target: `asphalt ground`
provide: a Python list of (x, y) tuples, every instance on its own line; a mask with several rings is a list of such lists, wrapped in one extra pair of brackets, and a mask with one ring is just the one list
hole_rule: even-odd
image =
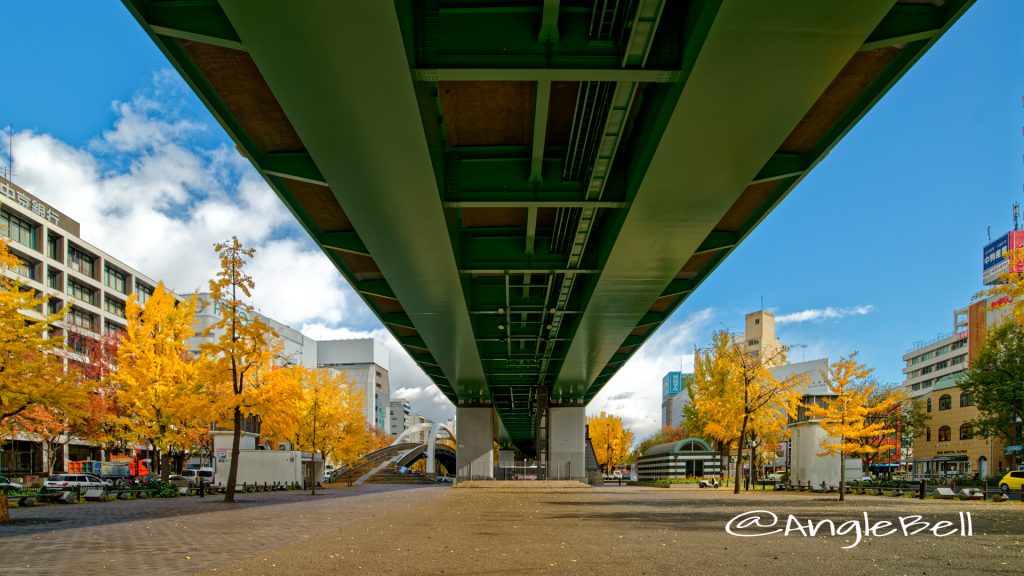
[[(524, 481), (523, 486), (471, 489), (442, 486), (339, 488), (322, 497), (294, 494), (244, 495), (250, 502), (232, 506), (181, 499), (166, 501), (188, 509), (151, 518), (132, 517), (105, 523), (70, 519), (51, 525), (0, 528), (0, 574), (40, 574), (95, 573), (244, 575), (445, 574), (659, 574), (770, 575), (877, 574), (1024, 575), (1024, 506), (1018, 503), (965, 502), (851, 495), (843, 504), (832, 494), (754, 492), (734, 495), (724, 490), (672, 490), (634, 487), (548, 488)], [(93, 508), (100, 516), (117, 517), (107, 506), (152, 505), (150, 501), (13, 510), (15, 519), (29, 512), (43, 517)], [(931, 529), (906, 537), (877, 522), (900, 523), (900, 516), (912, 531), (930, 522)], [(805, 523), (829, 520), (844, 534), (831, 535), (827, 522), (811, 537)], [(755, 538), (729, 535), (727, 525), (736, 533), (780, 532)], [(864, 513), (878, 535), (864, 535)], [(770, 511), (778, 520), (772, 527), (769, 514), (742, 515), (757, 510)]]

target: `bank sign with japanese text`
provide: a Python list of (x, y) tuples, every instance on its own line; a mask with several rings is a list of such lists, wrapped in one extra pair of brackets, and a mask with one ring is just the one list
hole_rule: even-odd
[[(1008, 252), (1019, 248), (1024, 247), (1024, 231), (1011, 231), (986, 245), (983, 250), (983, 281), (986, 286), (996, 283), (1001, 276), (1009, 272), (1009, 263), (1007, 259)], [(1024, 263), (1019, 263), (1013, 271), (1018, 272), (1024, 271)]]

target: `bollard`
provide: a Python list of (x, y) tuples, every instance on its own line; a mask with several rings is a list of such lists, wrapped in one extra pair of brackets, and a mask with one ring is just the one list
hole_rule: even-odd
[(202, 499), (205, 495), (205, 484), (202, 478), (200, 478), (199, 482), (198, 491), (198, 496)]
[(924, 479), (920, 480), (919, 487), (918, 498), (922, 500), (925, 499), (926, 487), (926, 482)]

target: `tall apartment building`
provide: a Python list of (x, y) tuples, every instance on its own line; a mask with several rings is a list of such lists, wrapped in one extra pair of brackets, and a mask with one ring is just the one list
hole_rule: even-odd
[[(37, 310), (39, 314), (59, 311), (66, 303), (70, 307), (63, 323), (56, 328), (64, 335), (71, 350), (84, 354), (89, 339), (121, 330), (126, 327), (126, 301), (133, 292), (143, 304), (153, 292), (158, 282), (82, 239), (79, 223), (5, 178), (0, 177), (0, 233), (9, 239), (10, 251), (20, 259), (21, 265), (14, 271), (27, 286), (50, 296), (49, 310)], [(44, 470), (43, 445), (23, 435), (7, 440), (1, 454), (0, 471), (15, 474), (36, 474)], [(57, 469), (62, 469), (63, 461), (97, 458), (100, 451), (85, 441), (73, 440), (57, 459)]]
[(364, 394), (364, 414), (368, 423), (390, 434), (390, 391), (388, 367), (389, 363), (389, 352), (382, 342), (370, 338), (360, 339), (321, 341), (317, 343), (316, 366), (344, 370), (349, 378), (357, 384)]

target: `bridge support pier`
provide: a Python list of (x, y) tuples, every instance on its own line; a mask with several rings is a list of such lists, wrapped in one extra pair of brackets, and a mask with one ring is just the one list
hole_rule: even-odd
[(494, 438), (494, 430), (493, 411), (491, 407), (469, 407), (457, 406), (456, 413), (458, 425), (457, 441), (456, 464), (457, 469), (456, 480), (494, 480), (494, 456), (493, 452)]
[(553, 406), (549, 408), (547, 470), (546, 478), (550, 480), (575, 480), (586, 481), (585, 458), (585, 429), (586, 421), (584, 406), (573, 406), (563, 407)]

